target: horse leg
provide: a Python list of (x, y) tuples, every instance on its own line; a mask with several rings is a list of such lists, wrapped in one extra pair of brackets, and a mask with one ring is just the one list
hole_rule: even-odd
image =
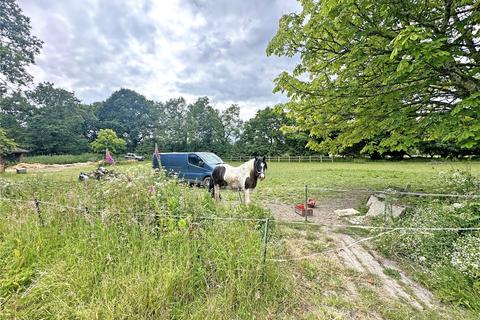
[(245, 189), (244, 192), (245, 199), (245, 203), (246, 205), (250, 204), (250, 189)]
[(220, 201), (220, 186), (217, 184), (215, 184), (214, 187), (214, 197), (216, 201)]

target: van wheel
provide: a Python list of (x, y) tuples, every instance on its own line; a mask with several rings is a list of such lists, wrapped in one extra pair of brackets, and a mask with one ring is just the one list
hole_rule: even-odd
[(206, 177), (202, 180), (202, 182), (201, 186), (207, 188), (209, 187), (209, 182), (210, 184), (211, 177), (208, 176)]

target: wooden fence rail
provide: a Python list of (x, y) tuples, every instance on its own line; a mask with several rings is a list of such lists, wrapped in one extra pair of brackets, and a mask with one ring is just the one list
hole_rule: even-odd
[[(268, 162), (334, 162), (334, 157), (318, 155), (314, 155), (310, 156), (266, 156)], [(248, 156), (239, 156), (237, 157), (225, 157), (224, 160), (231, 162), (243, 162), (253, 158)], [(341, 160), (337, 158), (337, 161)], [(344, 161), (346, 159), (341, 159)]]

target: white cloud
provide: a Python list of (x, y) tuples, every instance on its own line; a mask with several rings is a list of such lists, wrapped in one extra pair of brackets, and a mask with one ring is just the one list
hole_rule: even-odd
[(190, 101), (199, 96), (207, 96), (219, 107), (234, 103), (240, 105), (242, 117), (252, 117), (257, 109), (285, 100), (282, 96), (272, 94), (274, 77), (282, 71), (293, 67), (294, 61), (284, 58), (266, 57), (265, 50), (268, 42), (275, 33), (282, 14), (297, 10), (297, 3), (293, 0), (283, 1), (227, 0), (205, 1), (198, 0), (140, 1), (128, 0), (124, 1), (86, 0), (79, 1), (35, 0), (19, 0), (19, 4), (31, 21), (34, 34), (45, 41), (44, 47), (31, 71), (36, 82), (50, 81), (61, 87), (74, 91), (79, 98), (88, 103), (105, 99), (114, 91), (122, 87), (134, 89), (152, 99), (164, 101), (170, 98), (183, 96)]

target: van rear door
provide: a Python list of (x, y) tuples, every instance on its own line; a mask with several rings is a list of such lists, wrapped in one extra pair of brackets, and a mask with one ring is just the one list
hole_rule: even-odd
[(160, 157), (162, 167), (165, 169), (168, 175), (176, 175), (180, 179), (188, 179), (185, 174), (185, 171), (188, 170), (187, 165), (187, 154), (175, 153), (167, 153), (165, 154), (161, 154)]

